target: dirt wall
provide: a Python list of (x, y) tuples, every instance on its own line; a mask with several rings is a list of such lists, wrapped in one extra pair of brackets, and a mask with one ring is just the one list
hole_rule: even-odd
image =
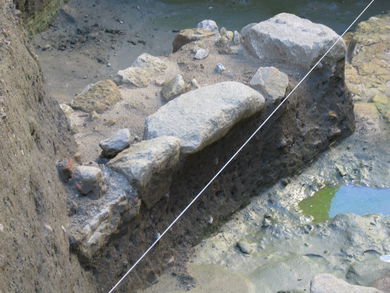
[(77, 258), (70, 254), (67, 232), (68, 220), (66, 213), (65, 191), (56, 174), (55, 161), (60, 157), (67, 155), (74, 150), (74, 143), (65, 127), (66, 122), (59, 106), (46, 96), (42, 88), (42, 77), (39, 66), (26, 41), (26, 36), (19, 22), (15, 17), (11, 1), (0, 2), (0, 204), (0, 292), (93, 292), (94, 288), (90, 284), (90, 276), (80, 268)]

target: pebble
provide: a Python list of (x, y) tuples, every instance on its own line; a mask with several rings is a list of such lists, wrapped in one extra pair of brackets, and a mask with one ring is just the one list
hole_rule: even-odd
[(4, 225), (2, 224), (0, 224), (0, 232), (4, 232)]
[(223, 64), (219, 63), (218, 63), (215, 68), (215, 72), (217, 73), (221, 73), (226, 70), (226, 69)]
[(250, 254), (252, 253), (252, 249), (250, 245), (250, 244), (244, 241), (240, 241), (236, 243), (237, 248), (243, 253), (246, 254)]
[(239, 45), (241, 43), (241, 39), (240, 35), (238, 31), (234, 31), (233, 36), (233, 42), (235, 45)]
[(100, 142), (99, 145), (102, 150), (102, 155), (106, 157), (113, 157), (120, 152), (129, 147), (130, 143), (130, 133), (129, 129), (125, 128), (126, 129), (121, 129), (116, 132), (110, 137)]
[(104, 185), (102, 172), (100, 168), (92, 166), (77, 166), (74, 173), (75, 181), (75, 187), (82, 195), (86, 195), (92, 192), (93, 193), (99, 195)]
[(206, 58), (209, 54), (209, 50), (201, 48), (197, 50), (195, 55), (194, 58), (198, 60), (202, 60)]

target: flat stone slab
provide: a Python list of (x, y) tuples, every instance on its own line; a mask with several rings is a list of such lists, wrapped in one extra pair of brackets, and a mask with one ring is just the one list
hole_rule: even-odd
[(122, 152), (108, 164), (109, 167), (125, 176), (131, 185), (135, 186), (143, 202), (150, 208), (165, 195), (169, 192), (170, 183), (173, 171), (179, 161), (180, 149), (180, 140), (174, 137), (163, 136), (150, 140), (141, 142), (133, 145), (128, 149)]
[[(309, 20), (301, 18), (292, 14), (285, 13), (281, 13), (265, 21), (255, 24), (250, 24), (242, 29), (242, 35), (245, 47), (255, 56), (262, 60), (271, 62), (274, 61), (286, 63), (294, 65), (298, 65), (306, 69), (310, 68), (328, 49), (338, 39), (339, 35), (327, 26), (320, 24), (314, 23)], [(344, 41), (340, 40), (325, 59), (333, 63), (345, 57), (346, 49)]]
[(200, 150), (225, 136), (230, 129), (236, 124), (243, 119), (251, 116), (263, 109), (265, 102), (264, 97), (259, 93), (253, 89), (239, 82), (223, 82), (214, 85), (203, 87), (193, 91), (183, 94), (160, 108), (157, 112), (153, 114), (146, 119), (145, 139), (151, 139), (163, 136), (173, 136), (179, 138), (181, 142), (181, 151), (184, 153), (194, 153)]

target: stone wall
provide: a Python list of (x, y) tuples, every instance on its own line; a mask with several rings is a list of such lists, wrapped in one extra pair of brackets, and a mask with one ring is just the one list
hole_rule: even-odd
[[(102, 166), (108, 188), (107, 193), (87, 206), (85, 197), (73, 196), (80, 210), (72, 216), (72, 248), (79, 256), (84, 266), (94, 271), (103, 292), (108, 290), (188, 204), (281, 101), (295, 86), (306, 71), (324, 52), (328, 45), (338, 37), (334, 32), (291, 15), (282, 14), (268, 21), (277, 24), (283, 24), (295, 30), (288, 22), (293, 21), (302, 32), (302, 40), (287, 32), (287, 40), (274, 40), (274, 32), (268, 32), (273, 37), (263, 38), (245, 34), (246, 28), (243, 33), (245, 43), (256, 37), (251, 46), (261, 45), (270, 48), (265, 62), (283, 68), (283, 72), (271, 67), (260, 67), (257, 78), (266, 80), (264, 85), (260, 80), (258, 91), (241, 83), (229, 81), (202, 87), (181, 95), (164, 105), (155, 113), (146, 118), (144, 141), (132, 145)], [(209, 187), (202, 196), (175, 225), (172, 229), (137, 267), (123, 284), (123, 291), (153, 283), (160, 272), (185, 258), (190, 248), (208, 235), (233, 213), (248, 203), (253, 196), (261, 194), (263, 190), (281, 180), (285, 184), (289, 184), (289, 177), (299, 172), (332, 144), (354, 131), (354, 118), (352, 100), (344, 82), (345, 44), (341, 41), (332, 53), (291, 96), (277, 113)], [(295, 46), (294, 50), (299, 51), (303, 48), (307, 57), (302, 59), (302, 67), (297, 67), (295, 60), (280, 62), (280, 58), (287, 55), (288, 46)], [(191, 44), (186, 44), (175, 53), (182, 57), (193, 51)], [(198, 39), (194, 46), (207, 47), (206, 41)], [(285, 86), (282, 95), (279, 87), (285, 81)], [(259, 40), (270, 40), (268, 44), (261, 44)], [(215, 39), (207, 37), (214, 47)], [(268, 74), (276, 78), (276, 85), (271, 86), (275, 81)], [(127, 193), (127, 199), (116, 201), (112, 199), (126, 198)], [(315, 34), (318, 39), (314, 39), (310, 34)], [(305, 25), (312, 29), (306, 30)]]

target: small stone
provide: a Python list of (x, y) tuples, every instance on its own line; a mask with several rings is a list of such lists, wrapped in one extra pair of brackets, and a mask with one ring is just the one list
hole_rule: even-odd
[(284, 97), (288, 86), (289, 82), (288, 76), (274, 67), (260, 67), (256, 72), (251, 80), (249, 84), (254, 88), (259, 90), (270, 97), (274, 103), (281, 100), (280, 99)]
[(50, 232), (53, 232), (54, 231), (52, 227), (48, 224), (44, 224), (45, 229)]
[(99, 146), (103, 150), (102, 152), (102, 156), (111, 158), (128, 147), (129, 147), (130, 143), (130, 133), (129, 129), (119, 129), (115, 134), (108, 138), (100, 142)]
[(335, 167), (340, 176), (344, 177), (348, 175), (348, 174), (343, 166), (336, 164)]
[(4, 232), (4, 225), (2, 224), (0, 224), (0, 232)]
[(242, 253), (247, 254), (251, 254), (253, 251), (252, 246), (251, 248), (250, 244), (245, 241), (238, 241), (236, 245), (237, 247)]
[(209, 216), (209, 218), (207, 222), (209, 222), (207, 223), (211, 225), (213, 222), (213, 217), (211, 216)]
[(219, 63), (218, 63), (215, 68), (215, 72), (217, 73), (221, 73), (226, 70), (223, 64)]
[(194, 58), (198, 60), (202, 60), (206, 58), (209, 54), (209, 50), (201, 48), (197, 50), (195, 55)]
[(208, 38), (215, 36), (218, 32), (218, 30), (216, 31), (211, 31), (207, 29), (197, 28), (193, 28), (195, 29), (185, 29), (180, 31), (176, 36), (173, 42), (173, 52), (174, 52), (178, 51), (181, 47), (189, 43), (200, 40)]
[(167, 69), (167, 65), (163, 60), (158, 57), (156, 57), (146, 53), (144, 53), (137, 57), (137, 59), (133, 62), (132, 67), (150, 68), (155, 72), (163, 72)]
[(214, 32), (218, 32), (218, 26), (216, 22), (213, 20), (207, 19), (202, 21), (197, 24), (197, 28), (206, 29)]
[(165, 83), (161, 91), (161, 94), (163, 98), (167, 101), (169, 101), (173, 98), (177, 96), (186, 92), (187, 88), (186, 84), (181, 74), (179, 74), (169, 81)]
[(64, 182), (68, 182), (71, 177), (73, 176), (74, 168), (74, 162), (73, 158), (66, 158), (57, 163), (57, 168), (59, 175), (60, 179)]
[(197, 89), (201, 87), (200, 86), (197, 80), (196, 79), (192, 79), (191, 82), (191, 86), (192, 84), (193, 88)]
[(233, 42), (235, 45), (239, 45), (241, 42), (241, 37), (239, 32), (238, 31), (234, 31), (233, 36)]
[(102, 172), (100, 168), (92, 166), (76, 166), (74, 174), (74, 181), (76, 189), (83, 195), (88, 195), (86, 194), (92, 193), (96, 195), (100, 195), (100, 192), (104, 189), (103, 187), (104, 185)]

